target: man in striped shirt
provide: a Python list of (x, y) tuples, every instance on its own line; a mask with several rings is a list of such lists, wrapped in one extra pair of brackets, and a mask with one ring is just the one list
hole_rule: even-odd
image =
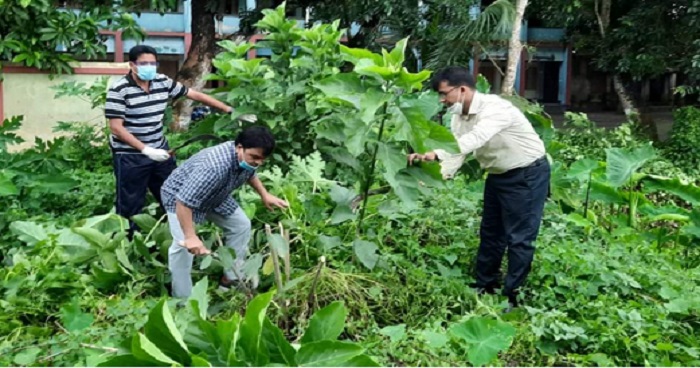
[[(175, 162), (168, 152), (168, 144), (163, 134), (163, 117), (169, 100), (185, 96), (191, 99), (228, 113), (233, 113), (233, 108), (203, 93), (190, 89), (162, 74), (157, 73), (157, 53), (154, 48), (144, 45), (139, 45), (132, 48), (129, 53), (130, 72), (112, 84), (108, 92), (104, 115), (108, 118), (111, 132), (110, 145), (113, 153), (114, 169), (116, 181), (116, 213), (128, 219), (142, 211), (148, 189), (161, 204), (161, 186), (176, 166)], [(256, 120), (255, 115), (242, 115), (239, 119), (252, 122)], [(129, 238), (136, 227), (134, 223), (130, 221)]]

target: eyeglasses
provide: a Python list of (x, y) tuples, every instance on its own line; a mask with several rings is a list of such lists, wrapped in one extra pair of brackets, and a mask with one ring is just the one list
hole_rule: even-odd
[(139, 61), (141, 62), (137, 61), (138, 62), (133, 63), (139, 66), (158, 66), (160, 62)]
[(457, 88), (459, 87), (454, 87), (446, 91), (439, 91), (438, 93), (440, 97), (446, 97), (447, 93), (448, 94)]

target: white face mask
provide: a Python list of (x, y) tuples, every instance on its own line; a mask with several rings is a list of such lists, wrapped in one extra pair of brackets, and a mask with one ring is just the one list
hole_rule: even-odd
[(454, 115), (462, 115), (463, 113), (463, 107), (464, 107), (463, 103), (462, 94), (460, 90), (458, 101), (450, 106), (447, 110)]

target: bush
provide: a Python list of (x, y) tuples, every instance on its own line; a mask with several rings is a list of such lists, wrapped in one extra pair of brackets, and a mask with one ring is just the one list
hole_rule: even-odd
[(665, 156), (669, 159), (676, 165), (684, 170), (689, 174), (697, 177), (700, 173), (700, 151), (697, 150), (700, 143), (700, 109), (693, 107), (685, 107), (674, 111), (674, 121), (670, 136), (665, 146)]

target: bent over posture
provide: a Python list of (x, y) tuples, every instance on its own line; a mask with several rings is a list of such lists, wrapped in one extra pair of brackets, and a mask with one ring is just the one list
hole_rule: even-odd
[(234, 141), (227, 142), (202, 150), (180, 165), (165, 182), (161, 191), (173, 241), (168, 252), (168, 263), (172, 278), (172, 296), (184, 299), (190, 295), (192, 288), (191, 272), (194, 255), (208, 254), (209, 250), (204, 245), (195, 231), (195, 224), (208, 219), (223, 229), (225, 246), (235, 249), (236, 257), (233, 270), (226, 270), (220, 281), (221, 288), (227, 288), (239, 280), (246, 255), (251, 231), (251, 222), (231, 195), (234, 190), (247, 183), (255, 189), (268, 209), (288, 207), (288, 203), (270, 194), (254, 172), (274, 150), (275, 140), (267, 128), (256, 126), (244, 129)]
[[(105, 115), (109, 122), (111, 132), (110, 146), (113, 153), (114, 171), (116, 182), (116, 213), (128, 219), (141, 212), (149, 189), (157, 201), (162, 204), (160, 194), (163, 183), (177, 165), (168, 152), (169, 147), (163, 132), (163, 120), (168, 102), (183, 96), (229, 113), (233, 113), (233, 108), (203, 93), (190, 89), (162, 74), (157, 73), (157, 51), (152, 47), (138, 44), (129, 51), (130, 72), (113, 83), (108, 91), (105, 107)], [(252, 123), (256, 120), (255, 115), (243, 115), (238, 118)], [(130, 220), (129, 238), (137, 226)]]
[(549, 188), (550, 166), (545, 156), (544, 144), (523, 113), (510, 102), (498, 96), (483, 94), (476, 91), (473, 77), (467, 69), (459, 67), (449, 67), (435, 74), (431, 86), (439, 93), (441, 102), (449, 107), (453, 114), (451, 129), (460, 148), (459, 154), (450, 154), (443, 150), (408, 156), (409, 162), (416, 160), (440, 160), (443, 177), (448, 178), (453, 176), (463, 163), (467, 155), (473, 153), (482, 168), (488, 172), (485, 186), (479, 248), (476, 263), (476, 287), (479, 292), (494, 293), (496, 289), (501, 287), (500, 272), (501, 262), (507, 248), (508, 254), (508, 264), (502, 292), (509, 300), (512, 307), (517, 305), (517, 291), (527, 278), (535, 252), (533, 244), (537, 237)]

